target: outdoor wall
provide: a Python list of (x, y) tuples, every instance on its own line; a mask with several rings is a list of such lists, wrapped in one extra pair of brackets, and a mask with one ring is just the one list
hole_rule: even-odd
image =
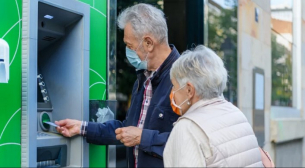
[(8, 43), (9, 47), (9, 78), (8, 83), (0, 83), (0, 167), (20, 167), (21, 161), (21, 145), (20, 147), (21, 140), (21, 109), (21, 37), (22, 29), (21, 31), (22, 19), (22, 0), (0, 0), (0, 38), (4, 39)]
[[(269, 128), (270, 119), (271, 95), (271, 33), (270, 22), (271, 18), (270, 9), (270, 0), (264, 0), (264, 2), (257, 0), (239, 0), (238, 17), (238, 106), (241, 110), (246, 116), (249, 121), (253, 126), (253, 79), (253, 70), (255, 67), (263, 69), (264, 73), (265, 88), (264, 98), (265, 128), (265, 144), (264, 148), (270, 151)], [(255, 16), (255, 12), (256, 8), (258, 10), (257, 15), (257, 22)]]
[[(253, 127), (253, 118), (254, 114), (253, 105), (253, 69), (256, 67), (263, 69), (265, 77), (264, 109), (265, 117), (265, 142), (264, 149), (268, 151), (275, 162), (276, 166), (289, 166), (305, 166), (305, 156), (304, 131), (300, 131), (305, 125), (304, 119), (305, 91), (305, 64), (305, 33), (301, 33), (305, 31), (305, 12), (302, 10), (302, 18), (299, 18), (298, 15), (294, 15), (293, 26), (294, 39), (293, 43), (294, 51), (301, 48), (301, 60), (295, 59), (296, 55), (294, 55), (293, 63), (294, 69), (301, 61), (301, 73), (299, 77), (293, 74), (294, 82), (301, 83), (300, 89), (293, 87), (295, 96), (301, 91), (301, 103), (298, 103), (299, 99), (294, 97), (295, 104), (291, 107), (281, 107), (271, 106), (272, 78), (271, 69), (272, 71), (271, 38), (271, 19), (270, 0), (239, 0), (238, 17), (238, 106), (244, 113)], [(305, 2), (302, 1), (299, 5), (293, 4), (301, 9), (305, 9)], [(301, 31), (298, 31), (298, 21), (301, 20)], [(301, 44), (298, 43), (298, 37), (302, 37)], [(257, 17), (255, 14), (257, 8)], [(300, 71), (293, 71), (299, 73)], [(292, 53), (297, 54), (297, 52)]]
[(301, 149), (302, 143), (302, 139), (297, 139), (299, 140), (286, 141), (288, 142), (281, 143), (277, 143), (275, 149), (275, 154), (276, 156), (275, 161), (275, 165), (278, 167), (301, 167), (302, 163), (302, 147)]

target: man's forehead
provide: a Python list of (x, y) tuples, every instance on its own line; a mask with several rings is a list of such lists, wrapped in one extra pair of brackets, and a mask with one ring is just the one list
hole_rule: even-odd
[(124, 43), (128, 44), (126, 43), (130, 44), (138, 42), (137, 41), (134, 35), (132, 34), (125, 34), (124, 32), (124, 38), (123, 39)]
[(125, 44), (132, 45), (133, 43), (137, 43), (135, 41), (131, 39), (124, 36), (123, 40)]
[(137, 40), (133, 31), (132, 27), (130, 23), (127, 23), (124, 29), (124, 36), (123, 41), (126, 43), (136, 43), (137, 41)]

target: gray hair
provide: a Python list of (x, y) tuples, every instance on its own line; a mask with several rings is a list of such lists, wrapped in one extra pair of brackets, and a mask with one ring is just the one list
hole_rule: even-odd
[(198, 45), (193, 51), (188, 50), (182, 53), (181, 57), (173, 64), (170, 73), (170, 78), (175, 80), (179, 83), (180, 87), (184, 85), (188, 82), (192, 83), (194, 86), (196, 91), (196, 95), (202, 99), (206, 100), (214, 98), (221, 96), (226, 86), (227, 80), (227, 71), (224, 66), (224, 64), (220, 57), (214, 52), (210, 49), (202, 45)]
[(168, 43), (168, 30), (166, 22), (163, 11), (162, 11), (151, 5), (141, 3), (127, 8), (118, 16), (118, 21), (117, 21), (119, 29), (124, 29), (127, 23), (131, 23), (134, 32), (137, 39), (139, 39), (145, 35), (149, 34), (156, 38), (157, 39), (159, 43)]

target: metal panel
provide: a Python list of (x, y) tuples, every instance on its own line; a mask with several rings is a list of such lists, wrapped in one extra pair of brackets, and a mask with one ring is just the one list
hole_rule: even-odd
[(117, 18), (116, 19), (117, 12), (116, 7), (117, 9), (117, 1), (115, 0), (108, 0), (108, 14), (106, 15), (110, 16), (107, 19), (107, 62), (108, 68), (107, 66), (108, 71), (107, 90), (107, 98), (110, 100), (116, 100), (116, 30), (117, 30), (116, 26), (116, 22)]
[[(115, 0), (108, 0), (107, 3), (108, 11), (107, 16), (107, 66), (108, 64), (107, 70), (108, 74), (107, 87), (107, 96), (108, 100), (116, 100), (116, 32), (117, 28), (116, 30), (117, 1)], [(108, 167), (116, 167), (116, 145), (109, 145), (107, 149), (108, 149)]]
[[(264, 124), (265, 118), (265, 104), (264, 106), (265, 100), (264, 102), (265, 94), (265, 89), (264, 70), (259, 68), (254, 68), (253, 71), (253, 123), (253, 129), (258, 141), (258, 143), (260, 147), (264, 147), (265, 139), (265, 122)], [(255, 83), (259, 82), (258, 75), (261, 76), (263, 76), (263, 88), (255, 87), (258, 85)], [(260, 94), (263, 99), (264, 100), (259, 100), (259, 102), (257, 101)], [(263, 103), (262, 105), (260, 104)]]
[[(37, 15), (38, 11), (38, 6), (37, 1), (29, 0), (23, 0), (23, 17), (22, 28), (23, 26), (22, 35), (22, 112), (21, 151), (21, 156), (22, 158), (21, 163), (21, 167), (36, 167), (36, 128), (37, 123), (36, 118), (37, 103), (35, 97), (29, 97), (30, 93), (36, 95), (37, 95), (36, 84), (36, 76), (30, 74), (37, 74), (37, 64), (32, 64), (32, 62), (37, 62), (36, 51), (37, 53), (37, 35), (34, 33), (37, 32), (37, 28), (36, 24), (31, 24), (36, 21), (37, 23), (37, 17), (30, 19), (30, 16)], [(30, 124), (30, 118), (34, 118), (33, 125)], [(29, 47), (33, 45), (35, 47)], [(30, 130), (35, 130), (35, 131)]]
[(302, 139), (297, 139), (299, 140), (290, 141), (288, 142), (275, 144), (275, 165), (278, 167), (301, 167), (302, 165)]

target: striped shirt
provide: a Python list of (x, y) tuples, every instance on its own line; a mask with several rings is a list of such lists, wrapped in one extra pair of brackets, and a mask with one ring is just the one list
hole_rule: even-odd
[[(152, 72), (148, 71), (145, 71), (144, 74), (146, 77), (146, 81), (145, 81), (143, 86), (145, 87), (144, 96), (143, 94), (143, 99), (140, 116), (138, 122), (137, 127), (143, 129), (146, 117), (147, 111), (151, 101), (152, 95), (152, 90), (151, 79), (153, 75), (156, 71)], [(134, 149), (135, 163), (135, 167), (137, 168), (138, 158), (138, 150), (139, 146), (137, 144)]]

